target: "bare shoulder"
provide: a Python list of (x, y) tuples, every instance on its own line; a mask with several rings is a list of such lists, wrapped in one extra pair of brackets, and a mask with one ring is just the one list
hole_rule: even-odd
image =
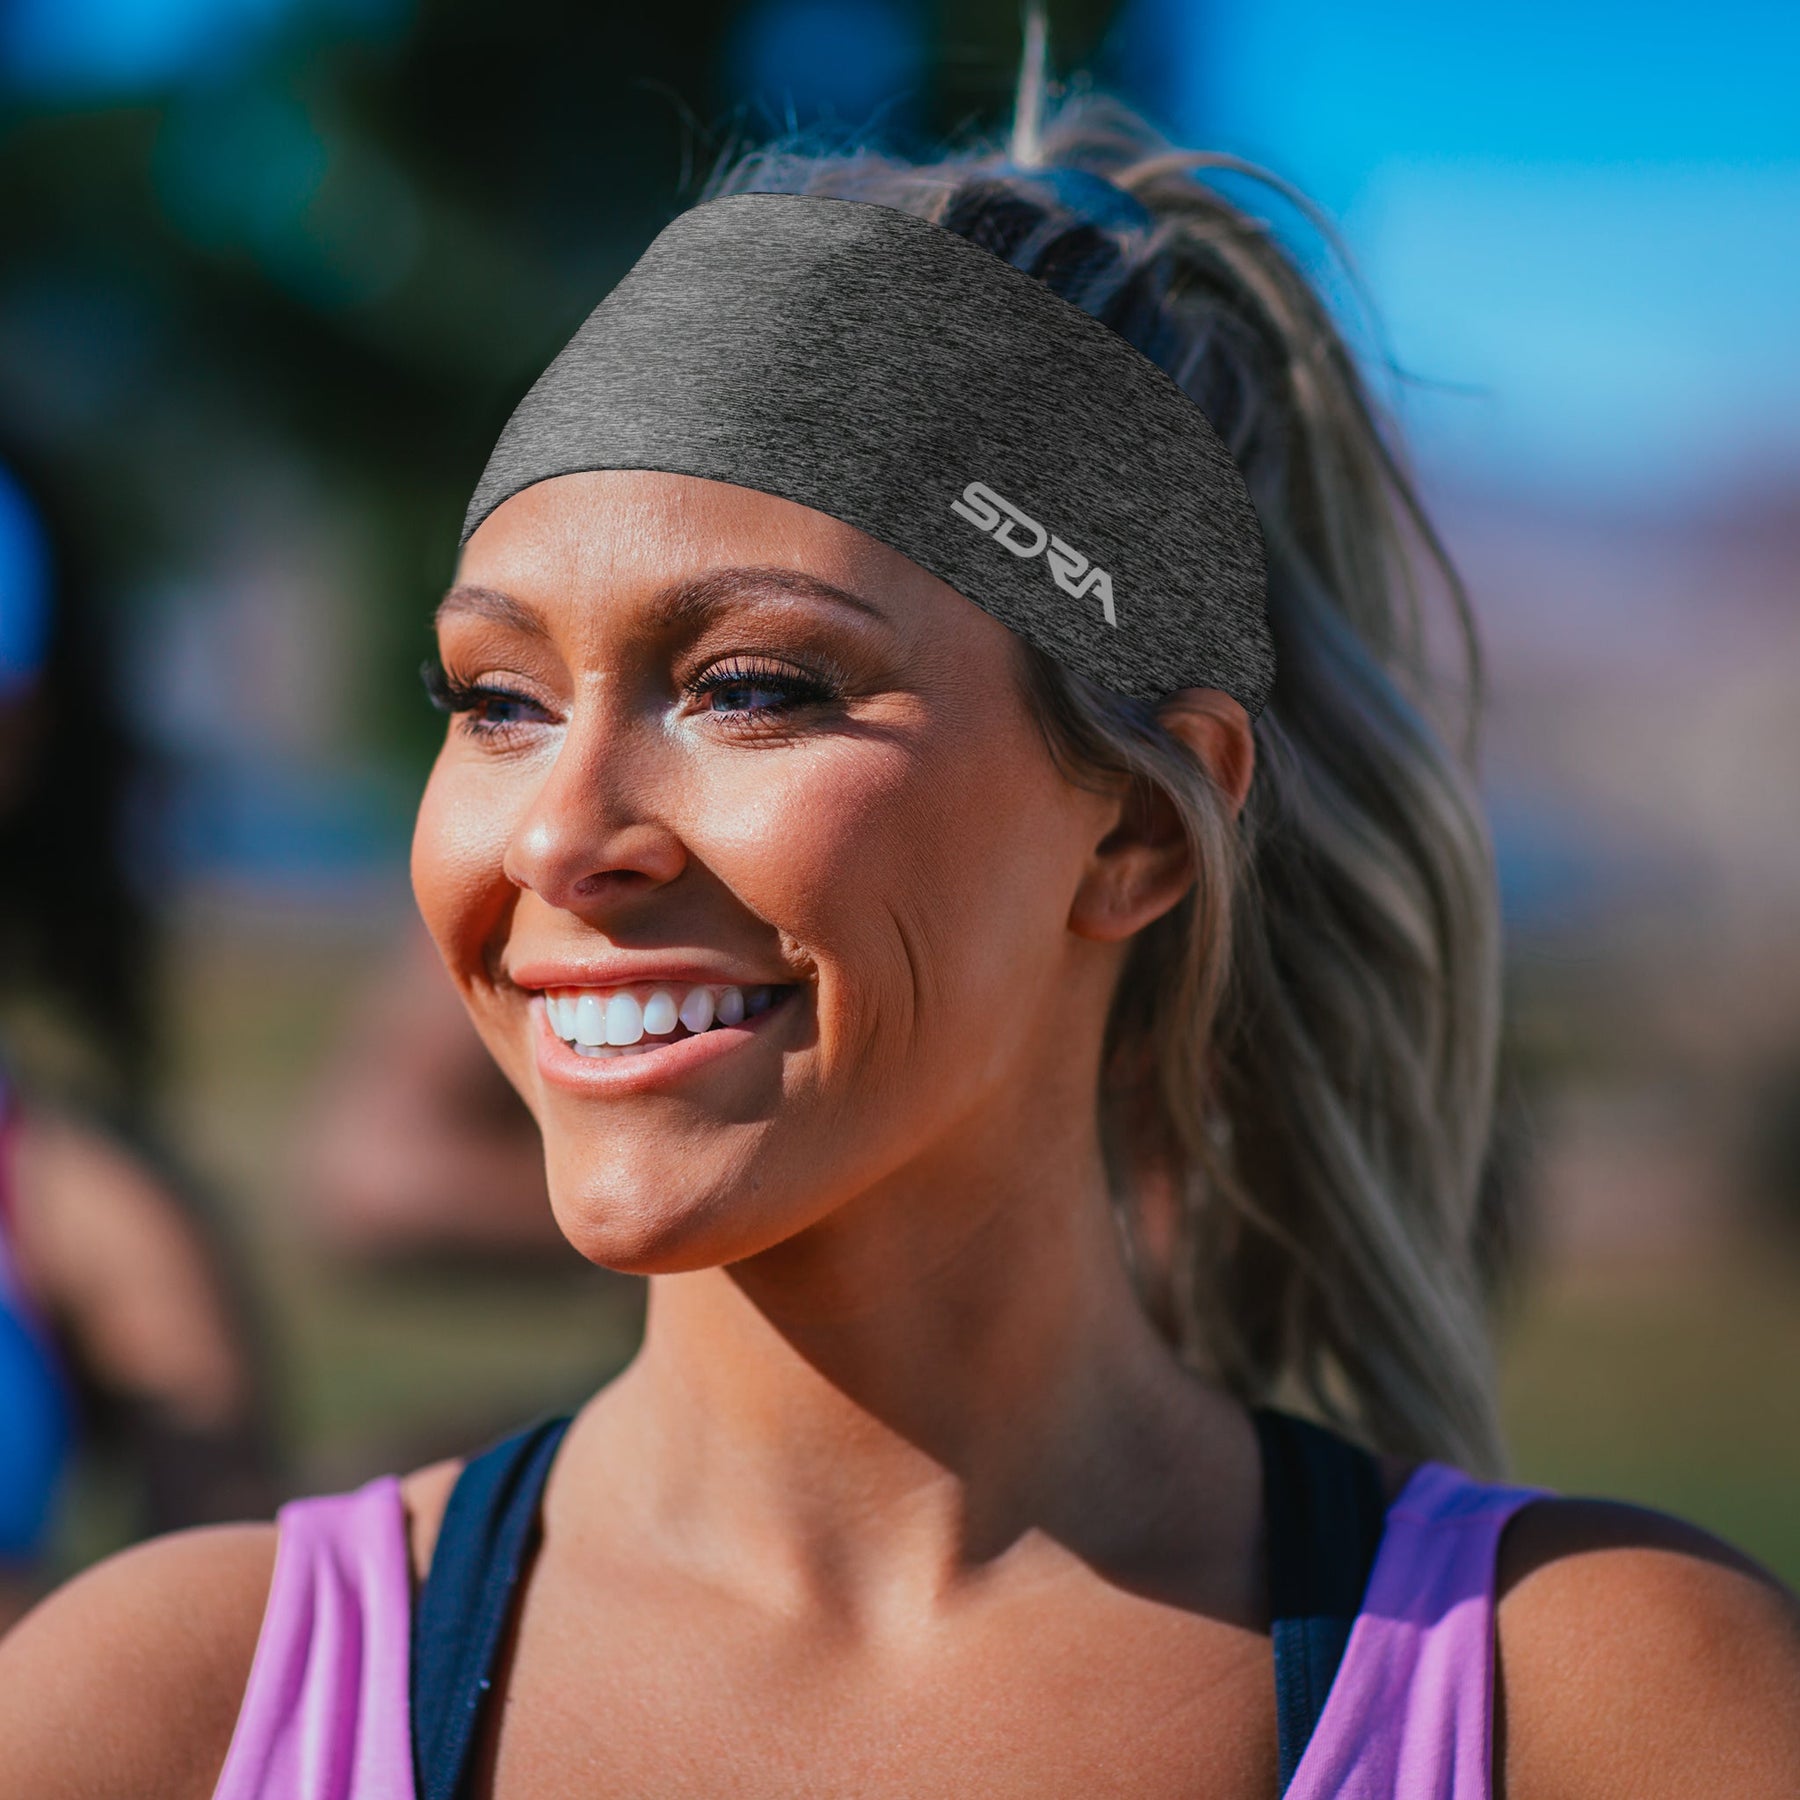
[[(88, 1800), (92, 1795), (139, 1794), (182, 1800), (207, 1800), (216, 1786), (246, 1688), (273, 1576), (278, 1528), (273, 1523), (211, 1527), (173, 1534), (122, 1552), (76, 1578), (36, 1607), (0, 1643), (0, 1795), (31, 1794), (35, 1800)], [(444, 1508), (462, 1464), (452, 1461), (421, 1468), (401, 1482), (415, 1574), (428, 1567)]]
[(205, 1800), (217, 1782), (249, 1674), (273, 1570), (277, 1527), (266, 1524), (211, 1527), (154, 1540), (102, 1562), (46, 1599), (0, 1643), (0, 1792), (50, 1800), (125, 1793)]
[(1612, 1502), (1553, 1499), (1526, 1508), (1508, 1529), (1500, 1552), (1495, 1756), (1506, 1800), (1594, 1800), (1727, 1793), (1744, 1800), (1784, 1800), (1800, 1791), (1800, 1603), (1765, 1572), (1727, 1545), (1690, 1525), (1656, 1512)]
[(429, 1568), (438, 1533), (449, 1498), (464, 1465), (458, 1458), (426, 1466), (400, 1479), (401, 1495), (407, 1523), (410, 1556), (415, 1583), (421, 1582)]

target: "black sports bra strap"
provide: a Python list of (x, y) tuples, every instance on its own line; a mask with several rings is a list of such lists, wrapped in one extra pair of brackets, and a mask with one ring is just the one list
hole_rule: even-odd
[(1371, 1454), (1318, 1426), (1283, 1412), (1258, 1408), (1253, 1414), (1262, 1453), (1278, 1727), (1280, 1792), (1285, 1794), (1318, 1722), (1365, 1593), (1385, 1521), (1386, 1497), (1379, 1468)]
[(540, 1498), (553, 1458), (570, 1421), (561, 1417), (543, 1421), (497, 1444), (465, 1464), (447, 1503), (427, 1574), (414, 1606), (410, 1685), (413, 1753), (419, 1800), (460, 1800), (466, 1789), (476, 1733), (525, 1557), (536, 1539)]

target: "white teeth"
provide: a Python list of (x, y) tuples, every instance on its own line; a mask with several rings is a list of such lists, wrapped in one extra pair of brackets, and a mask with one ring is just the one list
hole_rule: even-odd
[(574, 1010), (574, 1029), (572, 1034), (577, 1044), (590, 1047), (605, 1045), (608, 1041), (607, 1016), (606, 1004), (597, 993), (583, 992), (577, 999)]
[(715, 1025), (735, 1026), (770, 1009), (779, 990), (761, 985), (654, 989), (642, 1002), (627, 990), (545, 990), (545, 1015), (554, 1033), (586, 1056), (634, 1054), (658, 1047), (644, 1038), (667, 1040), (681, 1027), (698, 1036)]
[(644, 1030), (644, 1016), (642, 1004), (628, 993), (616, 992), (607, 1000), (605, 1015), (607, 1044), (623, 1047), (635, 1044), (642, 1038)]

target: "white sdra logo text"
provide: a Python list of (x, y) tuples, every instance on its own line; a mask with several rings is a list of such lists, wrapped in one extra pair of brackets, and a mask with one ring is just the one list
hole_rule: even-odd
[(1075, 598), (1098, 597), (1106, 624), (1117, 627), (1110, 577), (1105, 570), (1091, 565), (1088, 558), (1014, 506), (985, 484), (975, 480), (965, 488), (959, 500), (952, 501), (950, 509), (1023, 560), (1044, 554), (1056, 586)]

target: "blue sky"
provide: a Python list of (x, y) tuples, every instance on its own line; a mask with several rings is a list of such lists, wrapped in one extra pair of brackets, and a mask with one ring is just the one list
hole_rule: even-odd
[(1479, 390), (1475, 396), (1412, 393), (1406, 416), (1427, 459), (1463, 477), (1584, 498), (1656, 503), (1704, 497), (1749, 478), (1800, 482), (1800, 4), (1623, 5), (1604, 0), (1462, 9), (1402, 0), (1354, 7), (1311, 0), (1133, 0), (1121, 22), (1121, 51), (1153, 107), (1180, 136), (1246, 153), (1296, 181), (1341, 221), (1402, 364), (1418, 376)]

